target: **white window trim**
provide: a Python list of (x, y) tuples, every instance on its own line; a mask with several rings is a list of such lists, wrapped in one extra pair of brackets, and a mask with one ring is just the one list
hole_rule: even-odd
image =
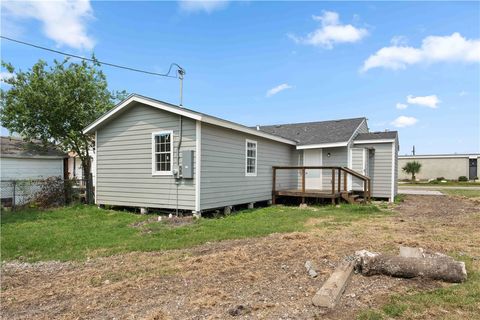
[[(245, 144), (245, 176), (253, 176), (253, 177), (257, 176), (258, 158), (258, 145), (257, 141), (253, 140), (246, 139)], [(248, 143), (254, 143), (255, 145), (255, 173), (248, 173)]]
[[(163, 130), (165, 131), (153, 132), (152, 135), (151, 139), (152, 149), (151, 151), (152, 155), (152, 176), (159, 176), (172, 175), (173, 173), (173, 142), (173, 131), (171, 130)], [(157, 171), (155, 170), (156, 166), (155, 159), (155, 136), (157, 135), (161, 135), (163, 134), (170, 134), (170, 158), (171, 160), (170, 171)]]

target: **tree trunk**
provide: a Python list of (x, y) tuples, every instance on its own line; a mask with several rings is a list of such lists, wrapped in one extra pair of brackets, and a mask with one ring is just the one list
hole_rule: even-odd
[(93, 194), (93, 183), (91, 174), (91, 160), (88, 154), (87, 157), (83, 159), (81, 159), (82, 161), (83, 179), (85, 180), (86, 186), (86, 203), (88, 204), (92, 204), (94, 203)]
[(397, 277), (408, 278), (420, 277), (456, 283), (466, 281), (467, 274), (464, 262), (459, 262), (446, 256), (418, 258), (375, 254), (361, 256), (359, 266), (362, 274), (367, 276), (381, 274)]

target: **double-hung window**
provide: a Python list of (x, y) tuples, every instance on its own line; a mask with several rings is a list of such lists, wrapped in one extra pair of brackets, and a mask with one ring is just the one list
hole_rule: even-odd
[(152, 175), (167, 175), (172, 173), (172, 164), (173, 142), (173, 131), (163, 131), (161, 132), (157, 132), (152, 134)]
[(257, 174), (257, 142), (252, 140), (246, 140), (246, 176), (256, 176)]

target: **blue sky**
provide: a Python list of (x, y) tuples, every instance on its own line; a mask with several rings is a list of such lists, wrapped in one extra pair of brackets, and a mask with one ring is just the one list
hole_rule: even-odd
[[(64, 1), (39, 4), (2, 1), (2, 35), (73, 53), (88, 56), (93, 50), (98, 59), (157, 72), (165, 72), (172, 61), (186, 68), (184, 88), (184, 106), (248, 125), (314, 121), (363, 116), (368, 117), (371, 131), (399, 130), (401, 154), (408, 154), (414, 144), (418, 153), (449, 153), (480, 152), (480, 2), (434, 2), (217, 2), (88, 2)], [(155, 77), (104, 67), (111, 88), (145, 95), (169, 102), (178, 103), (179, 80)], [(50, 61), (61, 56), (1, 40), (2, 59), (26, 70), (40, 58)]]

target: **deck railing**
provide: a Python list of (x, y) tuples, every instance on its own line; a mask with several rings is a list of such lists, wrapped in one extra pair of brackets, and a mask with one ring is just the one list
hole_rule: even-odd
[[(348, 175), (358, 178), (363, 182), (363, 194), (365, 201), (370, 201), (371, 197), (371, 179), (367, 176), (361, 174), (347, 167), (333, 166), (273, 166), (272, 185), (272, 202), (275, 203), (276, 197), (278, 194), (277, 185), (277, 171), (282, 170), (300, 170), (301, 181), (300, 189), (293, 193), (297, 196), (301, 196), (304, 203), (304, 197), (315, 197), (315, 193), (306, 189), (306, 170), (312, 170), (331, 171), (331, 185), (330, 190), (324, 190), (322, 178), (321, 183), (318, 189), (322, 191), (322, 193), (317, 193), (318, 197), (328, 197), (334, 199), (342, 194), (347, 194), (352, 190), (348, 190)], [(342, 177), (343, 179), (343, 185), (342, 182)]]

